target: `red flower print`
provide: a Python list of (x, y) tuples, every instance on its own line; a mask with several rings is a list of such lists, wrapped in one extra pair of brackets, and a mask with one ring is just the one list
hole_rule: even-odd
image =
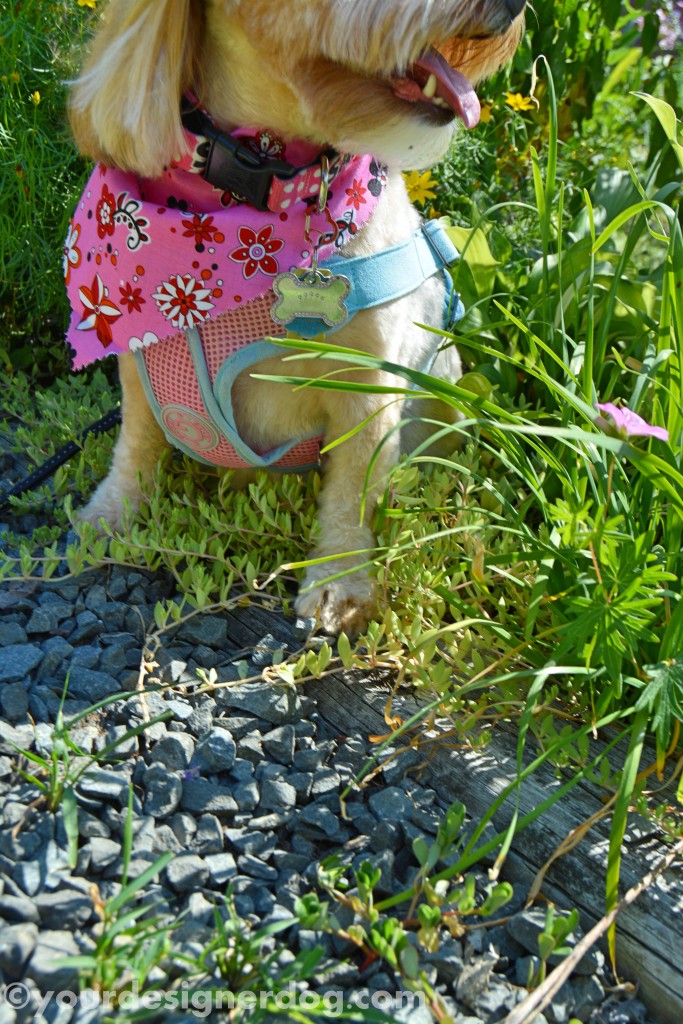
[(161, 284), (153, 296), (162, 315), (176, 327), (180, 329), (192, 327), (205, 320), (209, 311), (214, 308), (214, 304), (208, 300), (211, 293), (210, 289), (202, 288), (192, 275), (171, 275), (169, 279)]
[(214, 220), (213, 216), (204, 214), (195, 214), (191, 220), (183, 220), (182, 224), (186, 229), (183, 233), (184, 237), (194, 237), (195, 245), (202, 248), (205, 242), (215, 241), (219, 244), (224, 240), (224, 236), (213, 222)]
[(106, 184), (103, 187), (102, 195), (96, 207), (96, 216), (98, 224), (98, 234), (101, 239), (108, 235), (113, 235), (115, 228), (115, 222), (114, 218), (117, 209), (115, 197)]
[(98, 339), (105, 348), (113, 341), (110, 323), (123, 314), (107, 297), (107, 289), (97, 273), (90, 288), (83, 286), (79, 288), (79, 296), (84, 307), (85, 317), (77, 326), (77, 330), (96, 330)]
[(69, 228), (65, 242), (63, 253), (63, 266), (65, 282), (68, 285), (70, 281), (71, 268), (76, 269), (81, 263), (82, 254), (77, 245), (80, 234), (80, 226), (70, 222)]
[(242, 245), (232, 251), (229, 255), (233, 261), (243, 263), (243, 277), (248, 280), (253, 277), (259, 270), (268, 276), (274, 276), (278, 273), (279, 267), (272, 254), (277, 252), (284, 247), (284, 241), (271, 237), (273, 230), (273, 225), (267, 225), (257, 233), (248, 226), (241, 226), (238, 231), (238, 237)]
[(142, 289), (138, 287), (134, 287), (128, 282), (120, 286), (121, 302), (127, 306), (127, 310), (129, 314), (135, 312), (140, 312), (142, 307), (145, 303), (145, 299), (142, 296)]
[(353, 186), (346, 189), (346, 193), (349, 198), (346, 203), (347, 207), (353, 205), (356, 211), (360, 210), (360, 205), (366, 203), (364, 196), (367, 190), (357, 179), (354, 179)]

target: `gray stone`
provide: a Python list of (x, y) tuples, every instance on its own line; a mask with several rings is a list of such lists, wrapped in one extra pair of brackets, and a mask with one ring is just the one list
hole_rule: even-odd
[(262, 738), (260, 732), (256, 731), (245, 736), (237, 741), (236, 749), (240, 760), (246, 760), (255, 765), (259, 764), (263, 761), (264, 755), (262, 744)]
[(13, 724), (18, 722), (25, 717), (28, 710), (28, 692), (26, 682), (11, 682), (7, 683), (0, 688), (0, 706), (5, 717)]
[(38, 937), (38, 926), (34, 923), (23, 922), (18, 924), (4, 925), (0, 934), (0, 970), (5, 977), (11, 980), (17, 980), (22, 978), (25, 965), (35, 949)]
[(252, 811), (258, 806), (260, 798), (260, 793), (258, 785), (254, 780), (250, 780), (239, 785), (233, 789), (233, 796), (236, 802), (238, 808), (240, 812)]
[(395, 823), (399, 823), (404, 820), (411, 820), (413, 809), (413, 802), (402, 790), (396, 787), (389, 787), (372, 794), (369, 799), (369, 808), (379, 821), (387, 821)]
[(193, 712), (186, 722), (187, 729), (200, 740), (204, 740), (210, 733), (214, 725), (214, 710), (216, 705), (213, 699), (205, 696), (201, 705), (193, 707)]
[(200, 854), (213, 854), (222, 852), (223, 848), (223, 830), (220, 822), (216, 816), (212, 814), (204, 814), (199, 819), (196, 832), (193, 841), (193, 846), (196, 852)]
[(169, 851), (175, 855), (187, 852), (187, 846), (181, 845), (170, 825), (160, 824), (155, 830), (153, 852), (157, 854), (163, 853)]
[(69, 637), (69, 642), (75, 646), (99, 635), (103, 630), (103, 623), (90, 611), (86, 610), (76, 616), (76, 625)]
[(173, 713), (173, 717), (179, 721), (184, 722), (191, 717), (193, 710), (192, 705), (187, 701), (181, 698), (175, 697), (164, 702), (165, 706), (165, 710), (169, 710)]
[(36, 896), (34, 901), (39, 913), (42, 925), (49, 929), (58, 929), (62, 927), (73, 931), (86, 925), (94, 913), (92, 900), (87, 896), (72, 889), (63, 888), (57, 891), (41, 893)]
[(26, 972), (28, 977), (32, 978), (43, 992), (66, 990), (75, 982), (77, 975), (77, 968), (62, 965), (65, 957), (78, 955), (80, 951), (72, 934), (67, 931), (54, 931), (46, 930), (39, 934), (37, 943)]
[(262, 739), (263, 750), (274, 760), (283, 765), (291, 765), (294, 757), (295, 731), (293, 725), (285, 725), (276, 728), (264, 735)]
[(349, 833), (340, 823), (337, 817), (326, 804), (315, 802), (302, 809), (299, 815), (299, 830), (304, 831), (303, 826), (305, 826), (305, 834), (313, 834), (334, 843), (343, 843), (349, 840)]
[(316, 625), (316, 621), (315, 617), (298, 617), (293, 625), (292, 630), (294, 637), (299, 640), (306, 640), (315, 629)]
[(261, 810), (273, 810), (277, 811), (285, 809), (292, 808), (296, 805), (297, 795), (296, 789), (286, 781), (277, 779), (265, 779), (261, 786), (261, 797), (259, 806)]
[(423, 954), (424, 960), (437, 968), (439, 981), (452, 985), (456, 982), (463, 968), (462, 948), (459, 942), (453, 940), (440, 943), (438, 950), (434, 952)]
[(68, 692), (70, 696), (85, 699), (91, 703), (95, 703), (120, 691), (120, 687), (117, 679), (109, 674), (92, 669), (74, 665), (69, 676), (69, 687)]
[(50, 676), (56, 672), (62, 664), (66, 658), (70, 657), (74, 649), (63, 637), (59, 636), (49, 638), (41, 644), (44, 656), (38, 672), (38, 677), (42, 679)]
[(94, 871), (99, 872), (103, 871), (117, 861), (121, 855), (121, 845), (112, 839), (99, 836), (92, 837), (87, 845), (90, 855), (91, 866)]
[[(293, 772), (287, 778), (287, 782), (294, 787), (297, 793), (297, 798), (300, 802), (304, 802), (308, 800), (312, 789), (314, 776), (313, 773), (301, 772)], [(374, 826), (374, 819), (372, 819), (373, 823)]]
[(17, 622), (0, 622), (0, 647), (4, 647), (12, 645), (23, 645), (27, 643), (27, 636), (23, 627)]
[(142, 777), (142, 784), (145, 790), (144, 812), (156, 818), (165, 818), (174, 813), (179, 806), (183, 793), (183, 783), (177, 775), (169, 771), (165, 765), (158, 763), (153, 763), (145, 771)]
[(183, 624), (179, 632), (179, 638), (194, 645), (202, 644), (214, 648), (223, 647), (227, 638), (227, 621), (216, 616), (206, 614), (193, 617)]
[(102, 768), (95, 768), (87, 771), (80, 784), (80, 788), (86, 797), (115, 802), (122, 806), (127, 806), (130, 780), (129, 772), (124, 773)]
[(302, 714), (302, 702), (296, 686), (285, 684), (273, 684), (266, 681), (234, 686), (226, 690), (225, 703), (231, 707), (251, 714), (275, 725), (284, 724), (296, 721)]
[(110, 835), (110, 830), (106, 823), (96, 816), (79, 807), (78, 822), (78, 827), (79, 835), (87, 839), (94, 837), (101, 837), (108, 838)]
[(251, 660), (254, 665), (259, 667), (271, 665), (276, 659), (281, 661), (283, 653), (287, 649), (287, 645), (277, 641), (272, 634), (268, 633), (257, 642), (251, 656)]
[(246, 828), (226, 828), (225, 834), (231, 846), (240, 853), (246, 853), (259, 856), (262, 860), (266, 859), (275, 847), (277, 841), (274, 835), (248, 827)]
[(23, 922), (38, 923), (40, 918), (38, 911), (33, 901), (23, 896), (16, 895), (6, 892), (0, 896), (0, 917), (10, 924)]
[(209, 875), (209, 868), (202, 858), (193, 854), (187, 854), (176, 857), (169, 863), (166, 869), (166, 875), (169, 883), (176, 892), (186, 892), (199, 888), (207, 882)]
[(195, 818), (190, 814), (179, 812), (172, 816), (169, 823), (178, 841), (182, 847), (188, 848), (193, 840), (197, 830), (197, 823)]
[(232, 878), (237, 874), (237, 868), (235, 860), (232, 853), (224, 853), (208, 855), (205, 859), (205, 863), (208, 869), (212, 885), (221, 888)]
[(199, 778), (184, 781), (181, 803), (182, 809), (194, 814), (213, 813), (219, 815), (233, 815), (237, 810), (237, 804), (228, 787), (212, 783), (205, 779)]
[(245, 782), (250, 781), (254, 778), (255, 770), (254, 764), (249, 760), (237, 757), (230, 771), (230, 774), (232, 778), (240, 782)]
[(2, 648), (2, 658), (0, 662), (0, 683), (9, 682), (17, 680), (25, 680), (29, 673), (40, 664), (43, 656), (41, 649), (33, 644), (11, 644)]
[(388, 821), (383, 821), (374, 826), (370, 835), (370, 846), (374, 851), (379, 852), (385, 849), (390, 849), (395, 850), (399, 848), (402, 831), (400, 827), (392, 822)]
[(586, 1019), (593, 1007), (603, 1001), (605, 994), (603, 987), (597, 977), (598, 976), (580, 976), (572, 978), (566, 983), (566, 990), (564, 994), (569, 997), (572, 1007), (572, 1015), (582, 1020)]
[(278, 877), (278, 871), (273, 867), (265, 863), (264, 861), (250, 853), (245, 853), (239, 857), (237, 863), (240, 871), (251, 877), (270, 882), (276, 881)]
[(117, 676), (125, 669), (129, 667), (127, 663), (127, 652), (124, 646), (120, 645), (114, 645), (100, 653), (99, 661), (101, 670), (106, 673)]
[(324, 767), (314, 773), (311, 792), (315, 798), (327, 793), (335, 792), (341, 787), (341, 778), (338, 772), (330, 768)]
[(197, 747), (196, 756), (200, 764), (210, 773), (228, 771), (233, 766), (236, 755), (236, 743), (228, 730), (215, 726), (206, 736)]
[[(502, 1015), (514, 1009), (524, 994), (504, 978), (497, 975), (493, 975), (487, 988), (479, 994), (476, 1000), (476, 1012), (486, 1019), (500, 1019)], [(541, 1014), (533, 1017), (533, 1024), (547, 1024), (546, 1020)]]
[(316, 772), (321, 769), (325, 760), (328, 756), (328, 752), (323, 746), (314, 746), (309, 748), (299, 749), (295, 752), (293, 760), (294, 767), (301, 771)]
[(127, 735), (130, 728), (126, 725), (114, 725), (107, 728), (103, 736), (99, 737), (94, 745), (97, 750), (102, 750), (108, 747), (113, 748), (107, 756), (111, 759), (118, 759), (131, 758), (137, 755), (139, 748), (139, 737)]
[(95, 646), (86, 644), (78, 646), (74, 649), (71, 661), (72, 666), (76, 666), (93, 669), (97, 666), (100, 659), (100, 648)]
[(51, 633), (59, 627), (61, 619), (53, 608), (46, 606), (47, 607), (36, 608), (32, 613), (26, 625), (25, 629), (27, 634), (32, 635), (44, 633)]

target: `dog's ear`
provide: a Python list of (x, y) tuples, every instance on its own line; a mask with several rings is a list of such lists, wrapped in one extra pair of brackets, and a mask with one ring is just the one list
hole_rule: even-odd
[(201, 93), (200, 42), (202, 38), (204, 0), (110, 0), (92, 43), (91, 51), (80, 76), (72, 85), (69, 109), (73, 133), (80, 150), (95, 160), (149, 177), (157, 176), (169, 161), (184, 151), (184, 140), (180, 118), (180, 103), (183, 92), (191, 88)]

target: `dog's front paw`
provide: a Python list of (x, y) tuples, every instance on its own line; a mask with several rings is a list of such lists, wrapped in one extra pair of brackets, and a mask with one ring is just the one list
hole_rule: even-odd
[(305, 618), (315, 618), (322, 629), (328, 634), (337, 635), (342, 632), (353, 638), (363, 632), (369, 622), (377, 615), (378, 605), (375, 585), (367, 573), (362, 570), (341, 578), (324, 582), (335, 570), (329, 563), (317, 566), (308, 572), (295, 603), (295, 609), (298, 615)]
[(106, 478), (99, 486), (86, 506), (77, 512), (77, 522), (87, 522), (101, 530), (103, 520), (114, 532), (122, 529), (126, 516), (137, 510), (141, 497), (139, 489), (133, 490), (129, 493), (124, 493), (119, 487), (112, 485), (110, 478)]

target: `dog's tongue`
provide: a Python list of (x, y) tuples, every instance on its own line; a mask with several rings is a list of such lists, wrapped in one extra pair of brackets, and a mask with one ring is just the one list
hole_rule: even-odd
[[(436, 77), (437, 83), (436, 95), (448, 104), (455, 114), (460, 117), (466, 128), (473, 128), (479, 123), (481, 107), (473, 87), (465, 75), (450, 66), (444, 57), (436, 49), (431, 48), (418, 59), (413, 67), (413, 73), (417, 72), (419, 77), (427, 81), (432, 73)], [(414, 102), (424, 98), (417, 81), (413, 78), (394, 81), (394, 92), (403, 98)]]

